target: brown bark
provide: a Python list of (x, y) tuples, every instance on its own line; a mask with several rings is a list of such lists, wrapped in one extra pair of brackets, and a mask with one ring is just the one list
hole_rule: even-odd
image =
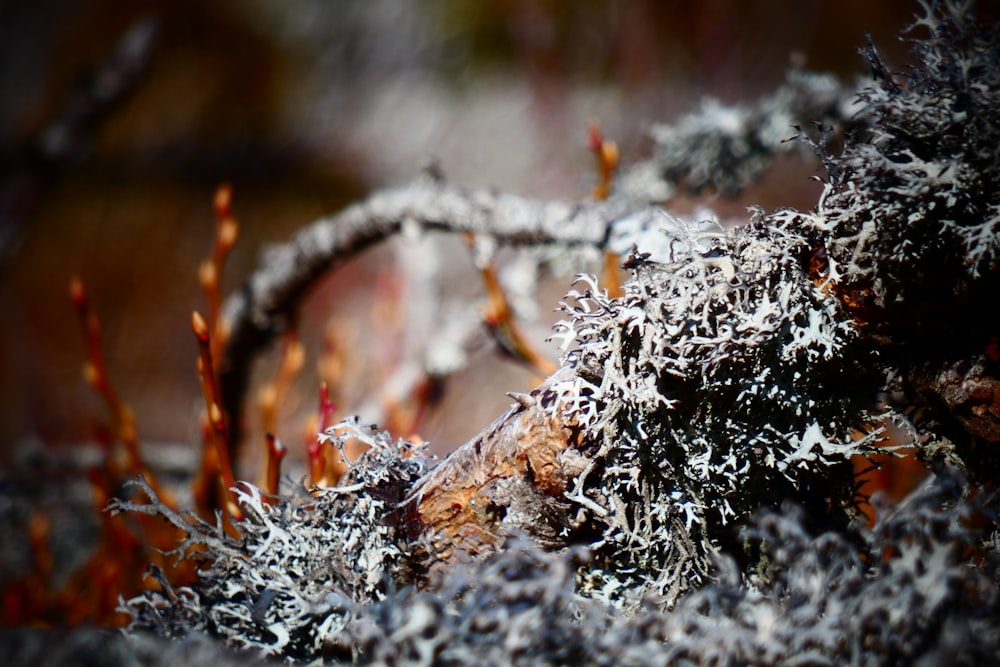
[(919, 388), (929, 399), (939, 401), (947, 407), (950, 413), (961, 425), (968, 434), (994, 444), (1000, 444), (1000, 382), (989, 374), (982, 363), (971, 364), (960, 363), (942, 369), (931, 376), (923, 378)]
[(564, 496), (570, 482), (585, 469), (588, 459), (578, 450), (582, 444), (580, 429), (574, 420), (564, 418), (552, 408), (558, 399), (553, 385), (572, 376), (572, 370), (564, 367), (529, 394), (511, 394), (517, 403), (473, 439), (448, 456), (421, 481), (408, 502), (408, 518), (414, 521), (423, 538), (426, 562), (431, 573), (443, 563), (499, 549), (506, 533), (516, 530), (525, 532), (538, 542), (549, 547), (566, 545), (581, 521), (571, 513), (571, 506)]
[(1000, 467), (1000, 383), (996, 376), (996, 363), (985, 355), (971, 361), (950, 362), (943, 364), (925, 364), (907, 374), (908, 391), (922, 404), (931, 408), (934, 418), (942, 422), (943, 432), (956, 440), (945, 447), (933, 446), (924, 452), (932, 459), (944, 455), (946, 460), (953, 448), (974, 480), (995, 484)]

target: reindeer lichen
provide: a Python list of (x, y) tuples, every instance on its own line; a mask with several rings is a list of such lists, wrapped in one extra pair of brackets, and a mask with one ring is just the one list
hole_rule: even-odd
[(353, 465), (340, 486), (308, 493), (300, 487), (290, 493), (266, 499), (256, 487), (243, 483), (236, 496), (246, 518), (237, 523), (238, 537), (230, 536), (221, 525), (212, 526), (191, 515), (179, 515), (164, 505), (142, 479), (137, 484), (149, 502), (114, 501), (113, 512), (131, 511), (163, 516), (186, 534), (175, 552), (178, 556), (205, 559), (207, 566), (199, 573), (201, 586), (175, 589), (160, 576), (163, 592), (148, 592), (127, 602), (124, 609), (133, 615), (132, 631), (150, 629), (170, 637), (201, 631), (216, 635), (235, 648), (256, 650), (265, 655), (304, 659), (320, 651), (328, 637), (344, 629), (354, 605), (382, 600), (394, 587), (409, 580), (404, 538), (396, 534), (390, 517), (425, 467), (425, 458), (405, 443), (391, 441), (386, 435), (351, 420), (331, 429), (328, 438), (336, 444), (349, 437), (362, 439), (371, 448)]
[(969, 306), (967, 299), (981, 295), (981, 277), (995, 275), (1000, 262), (1000, 166), (996, 149), (1000, 138), (1000, 49), (996, 26), (979, 26), (971, 12), (972, 2), (921, 3), (925, 12), (907, 32), (925, 31), (923, 38), (913, 40), (914, 54), (920, 64), (900, 73), (889, 70), (872, 43), (862, 50), (877, 82), (860, 93), (868, 129), (838, 155), (826, 157), (830, 175), (812, 223), (822, 228), (831, 277), (857, 308), (878, 308), (891, 323), (909, 319), (916, 329), (928, 325), (927, 315), (959, 310), (952, 305)]
[[(545, 552), (526, 539), (514, 538), (501, 551), (485, 559), (459, 565), (423, 589), (390, 588), (373, 600), (359, 600), (337, 593), (332, 583), (323, 597), (293, 611), (279, 602), (276, 607), (288, 613), (280, 627), (267, 628), (267, 607), (277, 601), (302, 600), (301, 581), (275, 577), (258, 600), (215, 597), (214, 569), (203, 576), (212, 583), (206, 589), (153, 592), (128, 604), (138, 616), (131, 633), (148, 628), (168, 637), (191, 636), (184, 641), (203, 645), (203, 632), (228, 632), (208, 622), (212, 618), (230, 622), (219, 607), (245, 619), (229, 643), (273, 654), (275, 633), (296, 629), (300, 641), (276, 653), (287, 661), (308, 660), (316, 664), (409, 665), (588, 665), (793, 664), (839, 665), (940, 664), (967, 665), (993, 664), (1000, 654), (1000, 595), (997, 591), (998, 557), (984, 537), (968, 528), (973, 517), (995, 517), (995, 501), (988, 497), (969, 499), (968, 488), (954, 473), (931, 479), (901, 503), (880, 502), (877, 525), (816, 534), (806, 511), (792, 504), (753, 516), (742, 537), (760, 550), (762, 567), (746, 575), (730, 556), (714, 557), (714, 581), (686, 595), (672, 612), (646, 603), (630, 613), (579, 591), (575, 572), (595, 564), (588, 549)], [(303, 532), (295, 516), (277, 511), (270, 522), (279, 530)], [(975, 564), (965, 559), (968, 550), (980, 550)], [(246, 581), (237, 579), (230, 588), (238, 592)], [(149, 654), (148, 639), (139, 644)]]
[[(669, 258), (653, 263), (636, 251), (628, 260), (634, 275), (621, 299), (611, 299), (584, 276), (585, 291), (570, 291), (573, 302), (563, 306), (570, 319), (558, 326), (566, 363), (586, 382), (586, 396), (595, 404), (581, 421), (599, 450), (593, 460), (600, 462), (578, 479), (579, 490), (604, 511), (591, 512), (603, 536), (597, 551), (609, 560), (600, 585), (609, 592), (637, 584), (672, 604), (681, 593), (706, 581), (710, 560), (731, 523), (745, 521), (760, 505), (772, 505), (787, 497), (839, 498), (839, 505), (812, 508), (833, 524), (844, 524), (853, 495), (853, 474), (847, 462), (850, 456), (868, 451), (878, 432), (857, 439), (852, 433), (865, 429), (866, 411), (882, 376), (865, 371), (854, 345), (857, 333), (833, 296), (804, 272), (801, 257), (809, 251), (805, 238), (775, 226), (765, 215), (729, 235), (720, 228), (690, 226), (664, 215), (662, 233), (666, 235)], [(563, 404), (552, 406), (554, 411), (580, 410)], [(850, 385), (854, 391), (834, 391)]]

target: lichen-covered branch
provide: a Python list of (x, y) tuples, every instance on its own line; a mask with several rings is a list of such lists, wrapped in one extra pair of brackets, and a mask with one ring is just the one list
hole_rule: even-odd
[(644, 206), (622, 198), (574, 203), (534, 200), (509, 194), (451, 186), (428, 177), (399, 188), (379, 192), (337, 214), (317, 221), (299, 232), (291, 241), (266, 251), (261, 268), (250, 276), (243, 288), (226, 302), (224, 313), (229, 333), (220, 372), (220, 386), (226, 413), (232, 421), (234, 442), (239, 440), (241, 408), (252, 363), (256, 354), (287, 325), (315, 282), (329, 270), (368, 247), (400, 232), (415, 233), (435, 231), (486, 235), (506, 245), (604, 246), (612, 222)]

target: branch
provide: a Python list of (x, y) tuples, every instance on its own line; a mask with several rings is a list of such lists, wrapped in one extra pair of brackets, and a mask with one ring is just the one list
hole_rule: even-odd
[(579, 424), (571, 414), (555, 414), (551, 407), (560, 401), (560, 383), (573, 381), (574, 371), (565, 366), (529, 394), (511, 394), (516, 404), (473, 439), (455, 451), (420, 480), (410, 497), (413, 518), (427, 537), (424, 546), (423, 567), (431, 571), (454, 562), (458, 554), (473, 555), (495, 551), (512, 531), (523, 531), (542, 544), (561, 547), (573, 541), (569, 536), (581, 526), (567, 494), (572, 481), (585, 469), (588, 461), (578, 450), (583, 446)]
[[(232, 423), (234, 447), (240, 446), (240, 413), (254, 356), (288, 325), (307, 291), (321, 276), (347, 258), (409, 227), (420, 230), (484, 234), (511, 246), (548, 244), (605, 246), (613, 221), (672, 196), (680, 185), (697, 193), (709, 186), (732, 195), (756, 179), (777, 154), (805, 144), (786, 141), (794, 134), (793, 125), (820, 121), (842, 129), (856, 125), (850, 100), (856, 93), (853, 87), (841, 87), (833, 77), (792, 69), (783, 87), (749, 107), (724, 107), (715, 102), (671, 126), (655, 127), (655, 155), (631, 168), (618, 183), (621, 195), (610, 200), (571, 203), (534, 200), (497, 192), (465, 190), (428, 177), (399, 188), (377, 192), (367, 200), (308, 226), (288, 243), (268, 251), (240, 293), (231, 297), (225, 308), (231, 332), (222, 362), (221, 381), (224, 406)], [(739, 118), (739, 130), (729, 127), (733, 118)]]
[(638, 203), (617, 199), (572, 203), (537, 200), (485, 190), (467, 190), (424, 178), (402, 187), (378, 192), (366, 200), (304, 228), (287, 243), (267, 250), (257, 271), (250, 276), (241, 291), (230, 297), (223, 310), (229, 333), (221, 364), (220, 383), (224, 409), (232, 425), (232, 441), (239, 444), (241, 412), (253, 359), (279, 333), (285, 329), (312, 286), (326, 273), (357, 253), (404, 230), (467, 233), (491, 236), (501, 243), (520, 246), (551, 244), (604, 247), (612, 222), (644, 207)]
[(733, 196), (757, 181), (780, 154), (808, 148), (808, 142), (790, 141), (797, 134), (792, 128), (819, 125), (831, 132), (848, 133), (863, 127), (865, 119), (858, 116), (856, 100), (859, 90), (854, 86), (840, 84), (834, 76), (807, 71), (794, 67), (787, 72), (785, 83), (773, 92), (750, 104), (725, 105), (711, 98), (704, 99), (697, 110), (670, 124), (655, 124), (650, 132), (654, 144), (652, 156), (626, 170), (619, 184), (620, 191), (634, 198), (653, 202), (665, 200), (680, 192), (699, 194), (707, 190)]

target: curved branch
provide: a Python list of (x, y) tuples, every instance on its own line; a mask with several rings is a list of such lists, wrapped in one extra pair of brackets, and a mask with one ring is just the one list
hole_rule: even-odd
[(489, 235), (502, 244), (523, 246), (549, 244), (604, 247), (611, 223), (644, 207), (639, 203), (617, 199), (571, 203), (536, 200), (488, 190), (467, 190), (426, 178), (402, 187), (380, 191), (332, 216), (324, 217), (298, 232), (289, 242), (265, 251), (261, 264), (239, 292), (228, 298), (223, 314), (230, 332), (221, 362), (220, 383), (223, 405), (232, 425), (232, 442), (238, 447), (240, 432), (240, 416), (253, 358), (286, 326), (311, 287), (328, 271), (355, 254), (410, 227), (420, 230)]

